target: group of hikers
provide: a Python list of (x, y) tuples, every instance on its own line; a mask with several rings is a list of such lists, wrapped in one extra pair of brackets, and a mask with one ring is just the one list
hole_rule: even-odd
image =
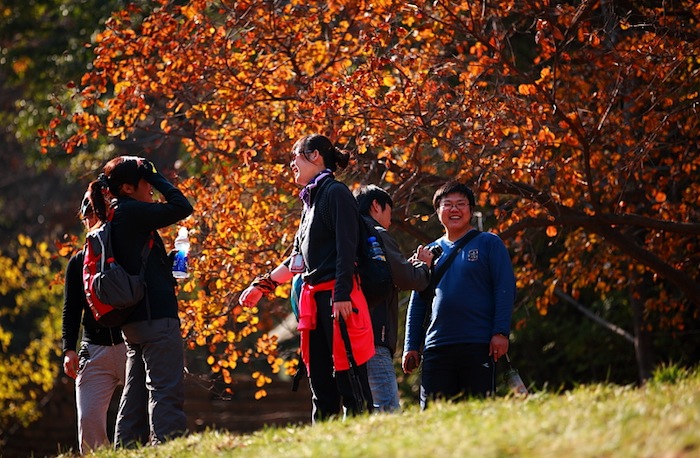
[[(471, 225), (476, 199), (468, 185), (450, 180), (434, 192), (433, 205), (445, 235), (425, 246), (420, 245), (406, 258), (389, 232), (393, 205), (390, 194), (376, 185), (363, 186), (353, 192), (335, 179), (334, 172), (349, 165), (350, 154), (322, 135), (314, 134), (299, 138), (291, 152), (290, 165), (303, 207), (291, 254), (272, 270), (257, 276), (239, 296), (239, 304), (252, 307), (282, 284), (299, 277), (298, 314), (301, 359), (300, 370), (307, 374), (312, 395), (312, 422), (367, 412), (399, 412), (400, 403), (394, 359), (398, 343), (399, 290), (412, 291), (406, 316), (402, 368), (406, 374), (421, 366), (420, 405), (425, 409), (431, 400), (493, 395), (495, 391), (497, 360), (507, 354), (516, 283), (509, 254), (502, 240), (493, 233), (479, 231)], [(99, 178), (91, 182), (80, 206), (80, 216), (88, 230), (111, 220), (114, 257), (132, 275), (140, 271), (143, 245), (152, 237), (154, 242), (145, 266), (146, 296), (119, 328), (107, 328), (97, 324), (89, 309), (82, 284), (82, 251), (73, 256), (67, 266), (63, 318), (64, 372), (75, 379), (80, 453), (85, 453), (110, 443), (106, 426), (107, 409), (115, 389), (123, 384), (113, 441), (116, 448), (158, 443), (185, 434), (183, 346), (170, 258), (157, 230), (186, 218), (194, 210), (184, 195), (144, 158), (123, 155), (108, 162)], [(382, 261), (387, 262), (392, 284), (388, 293), (380, 296), (364, 295), (357, 271), (357, 251), (367, 249), (360, 237), (365, 225), (378, 235)], [(153, 188), (163, 196), (163, 201), (153, 201)]]

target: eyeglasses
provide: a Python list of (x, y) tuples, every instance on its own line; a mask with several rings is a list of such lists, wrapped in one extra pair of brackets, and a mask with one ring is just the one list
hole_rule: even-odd
[(439, 208), (441, 210), (450, 210), (453, 208), (463, 211), (469, 208), (470, 206), (469, 202), (465, 200), (455, 202), (449, 201), (444, 201), (440, 203)]

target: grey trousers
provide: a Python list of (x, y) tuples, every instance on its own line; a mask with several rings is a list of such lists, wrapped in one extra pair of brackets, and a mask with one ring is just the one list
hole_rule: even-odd
[(126, 383), (121, 397), (115, 432), (115, 448), (130, 447), (140, 444), (157, 444), (184, 434), (186, 430), (186, 417), (184, 411), (184, 387), (183, 383), (184, 363), (184, 354), (179, 319), (163, 318), (126, 324), (121, 327), (127, 348)]
[(85, 454), (101, 446), (107, 445), (110, 441), (107, 432), (107, 415), (112, 397), (119, 386), (123, 386), (125, 382), (126, 350), (125, 344), (121, 343), (113, 346), (104, 346), (81, 342), (81, 347), (79, 353), (79, 370), (76, 378), (75, 386), (78, 426), (78, 434), (80, 453)]

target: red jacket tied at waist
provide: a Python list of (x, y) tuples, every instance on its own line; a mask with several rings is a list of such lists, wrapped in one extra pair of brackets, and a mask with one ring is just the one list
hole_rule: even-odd
[[(372, 325), (367, 303), (356, 279), (353, 277), (353, 287), (350, 298), (353, 306), (358, 312), (352, 313), (346, 321), (348, 333), (351, 343), (353, 356), (357, 365), (365, 364), (375, 353)], [(316, 329), (317, 321), (317, 307), (314, 294), (319, 291), (334, 290), (335, 279), (312, 286), (304, 282), (299, 302), (299, 317), (298, 330), (300, 334), (302, 359), (308, 369), (310, 364), (309, 351), (309, 336), (311, 330)], [(340, 371), (349, 369), (349, 362), (345, 350), (345, 346), (341, 336), (338, 321), (333, 320), (333, 359), (335, 370)]]

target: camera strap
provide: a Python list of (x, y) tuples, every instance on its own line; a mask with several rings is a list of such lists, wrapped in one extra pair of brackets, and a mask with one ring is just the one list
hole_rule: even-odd
[(464, 247), (468, 243), (481, 233), (479, 230), (473, 229), (466, 234), (465, 236), (458, 240), (445, 261), (438, 266), (432, 273), (430, 282), (427, 288), (419, 293), (421, 297), (425, 302), (427, 306), (424, 323), (424, 327), (427, 328), (431, 315), (432, 303), (435, 293), (435, 289), (437, 285), (458, 254)]
[(442, 263), (438, 267), (434, 272), (431, 278), (431, 286), (433, 291), (441, 279), (458, 254), (464, 247), (468, 243), (481, 233), (479, 230), (472, 230), (459, 240), (451, 251), (447, 259)]

